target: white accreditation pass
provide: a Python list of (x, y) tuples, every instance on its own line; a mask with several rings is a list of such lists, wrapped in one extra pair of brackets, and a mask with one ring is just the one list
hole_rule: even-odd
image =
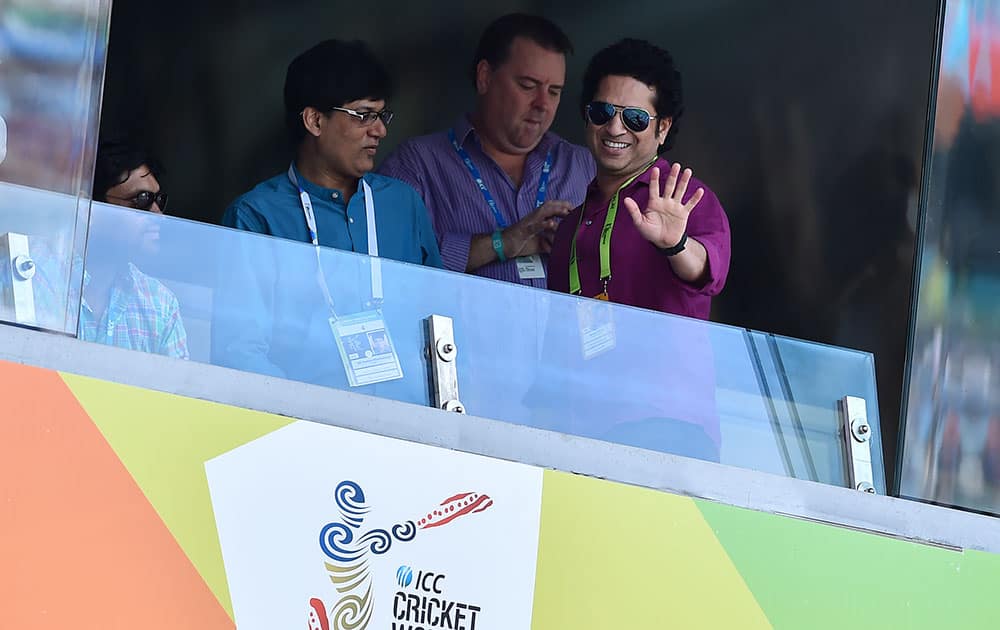
[(330, 317), (330, 325), (335, 337), (350, 385), (355, 387), (399, 379), (403, 377), (399, 359), (381, 311), (374, 310), (355, 314), (337, 319)]
[(596, 299), (580, 298), (577, 305), (578, 326), (582, 352), (584, 360), (589, 360), (612, 350), (616, 347), (616, 329), (614, 321), (614, 313), (612, 305), (608, 302)]
[[(317, 227), (310, 196), (298, 183), (294, 168), (289, 167), (289, 178), (299, 191), (301, 203), (312, 242), (316, 250), (319, 282), (331, 312), (328, 322), (340, 355), (350, 387), (358, 387), (404, 378), (400, 361), (381, 309), (377, 308), (346, 316), (338, 316), (334, 309), (334, 303), (322, 270)], [(378, 305), (383, 299), (381, 264), (378, 254), (377, 229), (375, 219), (375, 208), (372, 191), (368, 183), (361, 179), (361, 185), (365, 202), (368, 244), (371, 268), (372, 303)]]
[(536, 255), (520, 257), (516, 258), (516, 263), (517, 269), (520, 279), (524, 280), (531, 279), (545, 279), (546, 277), (541, 255)]

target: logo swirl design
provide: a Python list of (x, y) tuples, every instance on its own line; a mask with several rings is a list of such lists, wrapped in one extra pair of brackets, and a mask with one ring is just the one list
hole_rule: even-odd
[[(354, 481), (344, 480), (338, 484), (334, 492), (334, 497), (341, 519), (325, 524), (319, 531), (319, 547), (325, 557), (324, 565), (339, 596), (337, 603), (328, 612), (320, 598), (311, 598), (307, 626), (312, 630), (366, 630), (371, 620), (375, 602), (370, 557), (387, 554), (395, 543), (408, 543), (415, 539), (419, 531), (444, 526), (461, 517), (484, 511), (494, 504), (488, 495), (472, 492), (453, 495), (419, 518), (395, 524), (387, 529), (375, 528), (360, 533), (371, 510), (362, 487)], [(397, 582), (403, 587), (409, 586), (413, 579), (412, 568), (402, 565), (397, 572)]]

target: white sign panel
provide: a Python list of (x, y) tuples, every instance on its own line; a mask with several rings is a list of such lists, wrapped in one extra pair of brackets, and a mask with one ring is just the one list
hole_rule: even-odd
[(297, 422), (208, 462), (206, 468), (238, 629), (310, 628), (318, 630), (431, 629), (474, 630), (530, 628), (540, 513), (542, 474), (541, 469), (305, 422)]

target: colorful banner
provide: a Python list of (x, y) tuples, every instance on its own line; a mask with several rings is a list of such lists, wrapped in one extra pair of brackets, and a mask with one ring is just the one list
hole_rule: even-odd
[(0, 564), (0, 628), (269, 628), (430, 630), (668, 628), (996, 627), (1000, 605), (993, 592), (1000, 581), (1000, 555), (950, 550), (583, 477), (14, 364), (0, 363)]

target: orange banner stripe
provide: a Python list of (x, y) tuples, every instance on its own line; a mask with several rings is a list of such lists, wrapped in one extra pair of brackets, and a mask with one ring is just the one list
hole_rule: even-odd
[(0, 541), (0, 602), (0, 628), (143, 628), (147, 630), (187, 628), (235, 628), (231, 620), (91, 420), (56, 372), (0, 362)]

